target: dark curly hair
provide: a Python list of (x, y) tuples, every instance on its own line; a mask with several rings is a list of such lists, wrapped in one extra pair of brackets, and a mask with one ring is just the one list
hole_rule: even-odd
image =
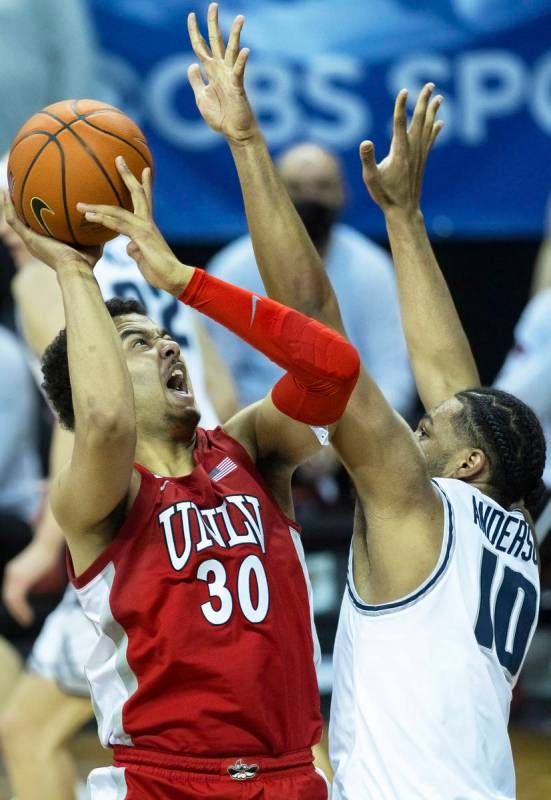
[(536, 514), (545, 489), (542, 479), (546, 456), (546, 446), (543, 432), (537, 416), (525, 403), (507, 392), (492, 388), (477, 388), (459, 392), (455, 396), (463, 403), (463, 409), (455, 420), (459, 424), (473, 446), (480, 448), (487, 456), (490, 468), (490, 481), (501, 503), (507, 507), (515, 502), (523, 501), (530, 514)]
[[(41, 385), (61, 424), (64, 428), (73, 431), (75, 423), (68, 359), (66, 329), (62, 329), (56, 337), (45, 350), (42, 359), (42, 371), (44, 380)], [(146, 310), (142, 304), (133, 299), (112, 298), (105, 303), (109, 313), (112, 318), (123, 315), (134, 314), (147, 315)]]

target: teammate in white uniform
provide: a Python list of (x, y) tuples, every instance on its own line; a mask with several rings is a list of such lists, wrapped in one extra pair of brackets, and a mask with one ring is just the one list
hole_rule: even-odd
[[(74, 781), (64, 745), (85, 722), (93, 717), (84, 667), (97, 639), (95, 630), (83, 613), (73, 588), (69, 585), (60, 604), (47, 619), (30, 655), (26, 674), (15, 689), (12, 700), (3, 712), (0, 726), (6, 763), (19, 800), (63, 800), (74, 797)], [(104, 297), (136, 298), (145, 306), (148, 316), (170, 331), (185, 353), (194, 387), (202, 407), (202, 425), (213, 429), (218, 423), (218, 414), (231, 415), (237, 406), (235, 393), (227, 370), (216, 354), (194, 310), (146, 284), (133, 259), (126, 252), (127, 241), (123, 236), (106, 243), (103, 254), (94, 271)], [(39, 383), (42, 379), (38, 358), (44, 348), (63, 325), (61, 297), (54, 272), (31, 257), (15, 233), (4, 227), (1, 231), (18, 267), (14, 289), (21, 326), (27, 339), (34, 373)], [(30, 609), (25, 593), (59, 556), (62, 535), (48, 508), (35, 539), (7, 568), (3, 594), (7, 605), (23, 624), (29, 620)], [(72, 450), (72, 436), (56, 427), (54, 433), (52, 474), (65, 464)], [(217, 411), (211, 401), (207, 388), (208, 378), (217, 388)], [(0, 184), (6, 186), (6, 158), (0, 161)]]
[[(377, 166), (372, 143), (361, 144), (364, 180), (371, 195), (384, 212), (397, 273), (403, 324), (419, 393), (428, 412), (414, 434), (388, 404), (365, 368), (341, 420), (330, 433), (332, 443), (355, 483), (358, 501), (350, 576), (335, 653), (336, 663), (330, 742), (335, 772), (333, 798), (341, 800), (513, 800), (514, 774), (507, 724), (511, 691), (535, 627), (539, 589), (530, 521), (515, 506), (530, 507), (542, 485), (545, 445), (541, 426), (532, 411), (514, 396), (492, 389), (479, 389), (478, 371), (446, 285), (430, 246), (418, 204), (426, 158), (442, 124), (434, 120), (442, 98), (431, 99), (434, 86), (428, 83), (419, 96), (409, 129), (406, 116), (407, 93), (401, 92), (396, 101), (390, 154)], [(239, 120), (243, 141), (230, 145), (239, 171), (249, 226), (260, 273), (271, 297), (304, 310), (342, 331), (338, 305), (321, 263), (279, 179), (244, 92), (237, 97), (216, 86), (216, 109)], [(214, 129), (221, 130), (208, 97), (215, 70), (209, 63), (207, 86), (194, 67), (189, 72), (199, 110)]]

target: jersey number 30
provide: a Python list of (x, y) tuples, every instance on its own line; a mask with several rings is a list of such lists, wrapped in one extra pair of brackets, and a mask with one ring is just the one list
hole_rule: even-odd
[[(255, 555), (249, 555), (244, 559), (239, 568), (237, 582), (237, 598), (242, 612), (248, 621), (252, 623), (260, 623), (265, 619), (269, 606), (269, 593), (267, 579), (261, 560)], [(214, 625), (221, 625), (226, 623), (231, 617), (234, 605), (233, 595), (226, 586), (227, 576), (225, 568), (221, 562), (214, 559), (210, 559), (201, 563), (197, 572), (197, 579), (207, 582), (209, 596), (217, 602), (208, 601), (202, 604), (201, 609), (207, 621)], [(253, 601), (251, 590), (251, 579), (253, 575), (255, 580), (257, 589), (257, 600)]]
[(513, 677), (517, 674), (521, 667), (525, 656), (530, 636), (538, 611), (538, 594), (533, 584), (520, 573), (505, 566), (502, 580), (492, 605), (492, 592), (498, 559), (495, 553), (484, 547), (481, 565), (481, 586), (480, 605), (475, 628), (475, 636), (480, 646), (492, 650), (494, 643), (498, 660), (503, 668)]

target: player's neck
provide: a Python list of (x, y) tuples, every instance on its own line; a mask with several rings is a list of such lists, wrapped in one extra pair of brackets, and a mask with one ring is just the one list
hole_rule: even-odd
[(507, 505), (502, 495), (489, 483), (483, 480), (477, 481), (476, 480), (471, 482), (471, 485), (477, 488), (481, 492), (489, 497), (496, 502), (501, 505), (505, 508), (507, 508)]
[(190, 474), (194, 468), (193, 452), (195, 445), (195, 432), (186, 441), (178, 439), (168, 441), (156, 438), (139, 437), (136, 446), (136, 462), (156, 474), (169, 477), (175, 477)]

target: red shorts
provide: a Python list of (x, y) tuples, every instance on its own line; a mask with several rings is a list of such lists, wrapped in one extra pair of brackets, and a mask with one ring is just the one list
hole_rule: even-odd
[(93, 770), (88, 779), (89, 797), (93, 800), (196, 800), (203, 797), (212, 800), (300, 800), (329, 800), (329, 787), (327, 781), (313, 766), (311, 750), (305, 750), (272, 758), (266, 756), (222, 759), (193, 758), (171, 755), (130, 747), (115, 747), (113, 767)]

